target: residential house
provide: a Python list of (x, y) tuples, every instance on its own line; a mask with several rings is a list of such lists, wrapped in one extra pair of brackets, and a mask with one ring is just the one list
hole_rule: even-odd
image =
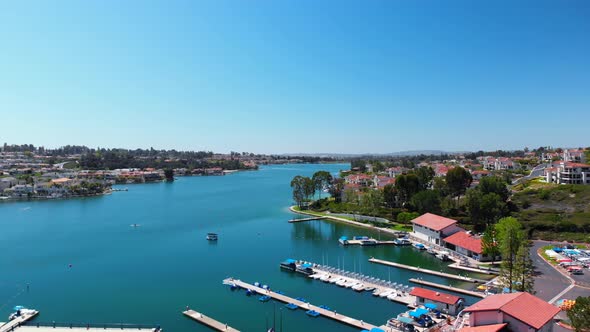
[(10, 196), (15, 197), (21, 197), (26, 196), (30, 194), (33, 194), (35, 188), (31, 185), (25, 184), (18, 184), (16, 185), (15, 185), (10, 188), (4, 190), (4, 193)]
[(16, 178), (12, 177), (3, 177), (5, 178), (0, 178), (0, 192), (1, 192), (5, 189), (9, 188), (17, 184), (18, 184), (18, 180)]
[(401, 167), (397, 166), (399, 167), (391, 167), (386, 169), (386, 171), (389, 177), (394, 178), (399, 175), (402, 174), (407, 171), (407, 169), (402, 167)]
[(484, 177), (491, 175), (491, 172), (487, 170), (474, 170), (476, 171), (471, 171), (471, 176), (472, 174), (473, 181), (479, 181)]
[(464, 300), (457, 296), (427, 289), (418, 287), (414, 287), (410, 294), (412, 296), (416, 296), (416, 301), (413, 305), (417, 307), (429, 303), (436, 305), (438, 310), (454, 316), (458, 314), (462, 309), (464, 305)]
[(390, 184), (395, 184), (395, 178), (390, 177), (386, 176), (374, 176), (373, 181), (373, 185), (375, 188), (382, 189), (387, 185)]
[(567, 149), (563, 151), (563, 155), (562, 157), (563, 161), (567, 162), (582, 163), (586, 162), (586, 160), (584, 150), (578, 149)]
[(549, 163), (555, 160), (556, 160), (560, 159), (561, 155), (559, 153), (555, 152), (548, 152), (546, 153), (542, 153), (541, 156), (541, 162)]
[(443, 245), (443, 239), (460, 231), (464, 230), (456, 225), (458, 221), (429, 213), (427, 213), (412, 220), (413, 228), (412, 235), (418, 239), (439, 245)]
[(373, 184), (373, 177), (365, 174), (353, 174), (345, 177), (345, 183), (349, 184), (353, 184), (365, 187), (367, 187)]
[(560, 308), (546, 302), (526, 292), (515, 293), (491, 295), (476, 303), (464, 309), (464, 313), (469, 313), (469, 325), (472, 327), (486, 326), (500, 324), (507, 324), (506, 328), (510, 331), (519, 332), (531, 332), (536, 331), (549, 332), (553, 331), (554, 324), (553, 319), (560, 311)]
[(435, 173), (435, 176), (440, 177), (445, 177), (448, 172), (451, 168), (443, 164), (433, 164), (432, 167)]
[(590, 164), (586, 164), (570, 162), (560, 162), (552, 164), (553, 167), (546, 168), (545, 171), (546, 182), (550, 183), (565, 184), (581, 184), (590, 185)]

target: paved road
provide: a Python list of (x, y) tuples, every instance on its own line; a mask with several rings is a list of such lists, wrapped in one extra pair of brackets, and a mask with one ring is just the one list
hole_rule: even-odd
[(571, 284), (570, 280), (568, 279), (553, 267), (542, 259), (537, 253), (538, 249), (550, 243), (545, 241), (533, 241), (530, 251), (531, 257), (533, 260), (537, 274), (535, 277), (535, 286), (536, 296), (544, 300), (549, 301), (561, 292)]

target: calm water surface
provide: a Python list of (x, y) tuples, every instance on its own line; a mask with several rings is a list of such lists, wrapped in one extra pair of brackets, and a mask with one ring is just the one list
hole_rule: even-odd
[[(224, 278), (231, 276), (253, 283), (259, 281), (294, 297), (303, 296), (314, 304), (326, 304), (339, 312), (379, 325), (404, 310), (404, 306), (364, 293), (358, 293), (280, 270), (278, 264), (287, 257), (326, 263), (407, 284), (407, 278), (416, 277), (452, 284), (456, 283), (430, 276), (368, 263), (370, 256), (446, 271), (450, 270), (433, 257), (409, 247), (340, 247), (337, 240), (340, 236), (364, 235), (381, 236), (360, 228), (323, 221), (290, 224), (286, 221), (294, 217), (287, 209), (292, 202), (289, 184), (292, 177), (299, 174), (309, 176), (319, 169), (336, 173), (350, 165), (334, 165), (291, 165), (262, 167), (259, 171), (242, 172), (222, 177), (184, 177), (173, 183), (129, 185), (129, 191), (96, 198), (50, 201), (0, 203), (0, 237), (2, 245), (0, 252), (0, 320), (5, 320), (14, 305), (20, 304), (40, 310), (39, 321), (110, 323), (158, 323), (167, 331), (211, 331), (205, 327), (184, 317), (181, 312), (187, 305), (243, 331), (265, 331), (266, 324), (272, 324), (275, 309), (277, 329), (282, 315), (283, 331), (354, 331), (358, 330), (323, 318), (310, 318), (302, 311), (281, 310), (282, 303), (260, 303), (256, 297), (246, 297), (243, 292), (233, 292), (221, 284)], [(220, 238), (216, 244), (205, 240), (206, 232), (219, 232)], [(130, 224), (141, 224), (136, 229)]]

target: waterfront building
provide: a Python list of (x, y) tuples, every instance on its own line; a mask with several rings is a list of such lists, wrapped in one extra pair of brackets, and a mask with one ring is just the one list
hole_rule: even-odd
[(424, 305), (429, 303), (436, 305), (436, 308), (441, 311), (454, 316), (458, 314), (462, 309), (464, 304), (464, 300), (457, 296), (449, 294), (439, 292), (423, 288), (418, 287), (414, 287), (414, 289), (409, 294), (416, 297), (416, 302), (413, 304), (416, 306)]
[(412, 219), (413, 229), (412, 235), (421, 240), (440, 245), (442, 245), (444, 238), (464, 230), (456, 225), (458, 221), (429, 213), (427, 213), (413, 220)]
[(458, 253), (479, 261), (487, 261), (492, 259), (483, 253), (481, 241), (481, 236), (473, 235), (465, 231), (461, 231), (445, 238), (444, 239), (444, 243), (446, 248), (450, 249)]
[(578, 149), (564, 149), (562, 157), (563, 161), (567, 162), (582, 163), (586, 162), (586, 160), (584, 150)]
[(547, 332), (553, 331), (553, 318), (560, 312), (559, 308), (544, 301), (526, 292), (516, 293), (491, 295), (473, 305), (466, 308), (464, 312), (469, 313), (469, 325), (472, 327), (480, 327), (501, 324), (507, 324), (506, 328), (511, 331), (526, 332), (538, 331)]

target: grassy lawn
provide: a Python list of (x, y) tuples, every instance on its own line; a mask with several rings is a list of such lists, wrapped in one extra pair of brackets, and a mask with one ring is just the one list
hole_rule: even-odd
[(301, 210), (299, 207), (295, 206), (292, 208), (296, 211), (299, 211), (307, 213), (315, 216), (334, 217), (348, 220), (368, 224), (372, 224), (379, 227), (384, 227), (399, 231), (412, 231), (412, 225), (407, 225), (391, 222), (391, 225), (388, 224), (386, 225), (382, 223), (375, 224), (371, 222), (365, 221), (356, 220), (352, 217), (348, 216), (336, 216), (330, 213), (320, 212), (313, 210)]

